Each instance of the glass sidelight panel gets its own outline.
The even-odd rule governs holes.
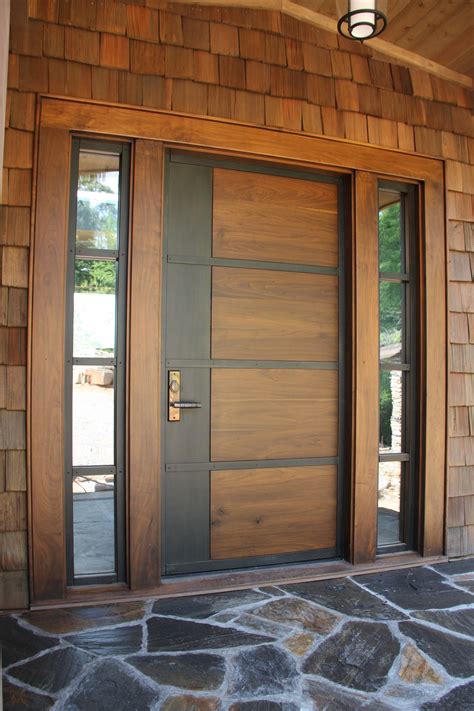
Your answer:
[[[114,385],[115,375],[114,368],[109,366],[92,365],[90,366],[74,366],[72,388],[73,392],[72,401],[72,463],[74,467],[82,466],[111,465],[115,464],[115,390]]]
[[[119,224],[120,164],[120,155],[104,152],[81,150],[79,157],[79,170],[77,192],[76,247],[89,248],[105,250],[116,250],[118,245]]]
[[[68,307],[66,362],[66,457],[67,564],[69,585],[113,582],[125,579],[124,537],[124,464],[125,332],[129,153],[129,145],[79,139],[73,139],[69,232]]]
[[[401,493],[401,484],[403,464],[400,462],[379,462],[379,469],[378,496],[378,546],[397,544],[401,542],[400,529]]]
[[[84,576],[115,572],[115,478],[114,474],[92,477],[74,477],[72,486],[73,504],[74,558],[75,576]]]
[[[379,551],[411,548],[415,546],[414,525],[416,441],[416,378],[415,367],[417,346],[415,269],[416,261],[415,191],[412,186],[381,183],[379,187],[379,331],[380,337],[379,421],[378,543]]]
[[[84,259],[76,259],[74,265],[74,292],[73,353],[74,357],[113,357],[115,344],[116,312],[117,266],[116,261]]]

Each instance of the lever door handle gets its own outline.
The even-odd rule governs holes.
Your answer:
[[[194,409],[201,408],[202,404],[198,402],[185,402],[177,401],[179,402],[174,401],[170,406],[175,408],[182,409]]]

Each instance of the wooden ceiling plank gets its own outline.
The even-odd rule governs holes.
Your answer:
[[[432,13],[428,13],[423,22],[419,22],[408,34],[406,40],[406,44],[400,43],[401,45],[409,47],[416,46],[418,53],[433,59],[440,46],[444,46],[451,40],[448,38],[456,39],[471,22],[472,16],[472,11],[465,5],[459,10],[453,9],[451,13],[443,13],[438,9]]]
[[[388,18],[388,24],[384,34],[389,42],[397,43],[405,41],[409,32],[420,22],[424,22],[427,15],[433,10],[439,9],[440,3],[435,0],[426,0],[422,3],[418,2],[411,2],[396,16],[392,16],[391,7],[389,3]]]

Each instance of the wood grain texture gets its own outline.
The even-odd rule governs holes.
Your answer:
[[[336,542],[336,507],[337,479],[335,466],[219,471],[211,473],[211,558],[215,559],[276,554],[334,547]]]
[[[33,596],[36,601],[64,597],[66,583],[64,513],[64,344],[65,282],[67,255],[67,215],[69,176],[70,138],[68,131],[46,128],[41,128],[39,144],[36,230],[33,263],[34,280],[32,293],[30,446],[31,450],[31,512]]]
[[[129,397],[129,447],[130,457],[129,480],[130,552],[130,588],[135,589],[156,586],[159,582],[160,519],[159,510],[160,451],[160,410],[159,399],[161,375],[159,366],[160,360],[161,314],[162,196],[163,147],[161,143],[138,140],[135,147],[134,201],[132,215],[130,294]]]
[[[90,103],[47,98],[42,100],[42,119],[44,124],[51,127],[90,131],[94,133],[106,133],[113,130],[116,135],[131,136],[167,141],[203,148],[223,150],[240,155],[264,157],[281,161],[293,161],[313,167],[319,165],[378,172],[382,174],[417,179],[442,179],[442,161],[388,149],[376,150],[370,145],[357,145],[331,139],[280,132],[273,132],[264,128],[237,125],[211,119],[172,115],[171,113],[105,106]]]
[[[424,497],[425,507],[423,521],[423,555],[441,554],[444,549],[444,522],[440,503],[445,500],[446,480],[446,426],[447,416],[446,388],[447,366],[447,313],[446,266],[447,260],[445,230],[445,220],[443,206],[443,182],[432,179],[425,183],[425,291],[426,345],[426,371],[425,460]]]
[[[338,375],[336,371],[267,369],[213,369],[211,384],[211,457],[213,461],[321,457],[337,455],[338,402]]]
[[[378,377],[379,363],[378,340],[378,321],[375,316],[378,312],[378,225],[377,178],[373,174],[358,172],[355,179],[355,212],[353,329],[354,357],[353,367],[354,387],[353,423],[354,431],[352,497],[352,542],[351,559],[353,563],[368,562],[375,559],[376,551],[377,521],[379,404],[378,397]]]
[[[331,184],[278,176],[221,169],[214,169],[213,234],[213,256],[220,257],[336,266],[338,262],[337,207],[337,186]]]
[[[325,275],[261,270],[214,267],[212,274],[212,358],[280,360],[338,361],[338,277]]]

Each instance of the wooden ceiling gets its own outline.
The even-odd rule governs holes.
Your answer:
[[[388,25],[383,34],[383,40],[413,52],[462,74],[472,75],[474,71],[474,0],[388,0]],[[297,4],[337,20],[336,0],[295,0]]]

